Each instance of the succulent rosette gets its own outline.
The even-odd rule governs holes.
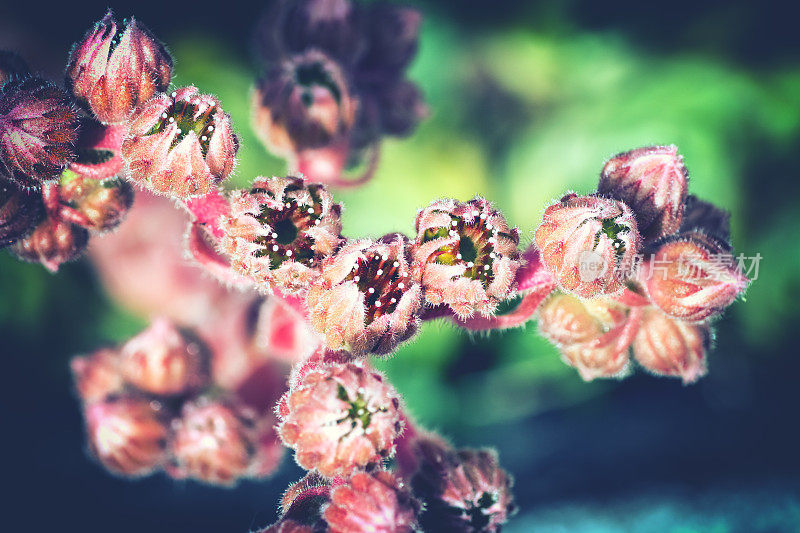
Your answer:
[[[360,363],[333,364],[317,366],[296,377],[290,389],[279,402],[278,413],[280,420],[279,433],[286,446],[294,449],[297,463],[307,470],[315,470],[327,477],[351,474],[354,470],[377,464],[394,453],[394,441],[402,429],[399,395],[381,374],[370,370]]]
[[[330,255],[341,241],[340,205],[334,203],[327,189],[321,185],[304,183],[301,178],[290,177],[284,178],[256,178],[249,190],[236,190],[229,195],[230,214],[219,219],[222,235],[219,241],[219,249],[228,256],[235,271],[255,281],[260,290],[270,293],[274,288],[289,294],[296,294],[306,289],[318,277],[321,260]]]
[[[421,287],[411,272],[407,239],[400,234],[390,234],[376,241],[362,240],[347,243],[332,256],[323,261],[321,275],[310,287],[306,299],[312,327],[325,337],[326,346],[334,350],[347,350],[357,357],[368,353],[387,354],[416,332],[419,320],[418,315],[421,305]]]
[[[102,122],[108,124],[124,122],[132,112],[156,94],[167,90],[172,76],[172,58],[166,49],[142,23],[132,18],[118,25],[110,9],[103,19],[95,24],[73,48],[70,54],[66,74],[66,84],[78,100]]]
[[[238,141],[232,130],[229,116],[223,112],[217,99],[210,95],[200,94],[195,87],[186,87],[151,99],[132,116],[129,123],[129,133],[122,145],[122,155],[128,166],[130,179],[154,192],[181,199],[208,194],[216,185],[228,177],[233,169],[238,148]]]
[[[477,198],[464,204],[448,199],[438,200],[419,212],[416,223],[417,237],[414,243],[413,255],[415,268],[419,268],[424,300],[429,305],[448,305],[456,315],[463,318],[478,313],[487,316],[493,314],[499,302],[512,293],[516,272],[520,264],[518,249],[519,239],[518,230],[509,227],[504,217],[485,200]]]

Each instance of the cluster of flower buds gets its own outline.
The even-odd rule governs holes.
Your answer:
[[[421,16],[416,10],[383,3],[361,4],[347,0],[281,0],[265,14],[256,34],[256,45],[264,66],[264,73],[256,82],[252,98],[254,128],[269,150],[293,161],[297,169],[316,181],[344,184],[341,175],[344,169],[357,163],[365,152],[372,151],[372,166],[381,137],[388,135],[401,136],[410,134],[427,112],[419,89],[405,78],[405,71],[416,54]],[[356,183],[362,183],[371,175],[372,167]]]
[[[99,350],[88,356],[77,357],[71,361],[76,389],[83,404],[89,448],[93,456],[109,471],[122,476],[142,476],[161,470],[178,479],[191,478],[207,483],[229,485],[244,477],[263,477],[271,474],[280,463],[282,448],[273,427],[274,417],[265,406],[250,405],[234,392],[225,391],[212,381],[210,349],[200,339],[165,319],[157,319],[144,331],[117,348]]]

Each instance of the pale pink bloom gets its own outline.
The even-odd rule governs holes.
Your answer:
[[[561,288],[583,298],[589,298],[603,294],[612,294],[621,291],[627,278],[631,275],[635,259],[640,249],[640,240],[635,219],[630,209],[623,202],[594,196],[580,197],[574,194],[569,194],[545,210],[543,221],[535,233],[535,242],[541,253],[541,260],[552,273]]]
[[[252,336],[252,341],[256,352],[268,355],[271,358],[294,363],[307,359],[321,344],[321,338],[310,326],[306,319],[295,309],[275,297],[266,297],[260,305]]]
[[[421,301],[421,287],[410,270],[408,249],[405,237],[393,233],[376,241],[364,240],[352,241],[323,262],[321,276],[310,288],[306,299],[312,327],[325,336],[327,347],[334,350],[347,350],[358,356],[369,353],[386,354],[413,335],[418,326]]]
[[[89,355],[76,357],[69,361],[78,395],[83,402],[90,403],[101,401],[113,394],[117,394],[123,390],[125,384],[120,371],[119,352],[114,349],[101,349]]]
[[[409,533],[416,530],[416,515],[419,509],[419,505],[404,484],[388,471],[382,470],[371,473],[357,472],[344,484],[335,487],[330,494],[331,504],[325,508],[323,516],[332,533]]]
[[[106,468],[115,473],[130,476],[140,476],[149,474],[162,465],[166,458],[166,447],[168,432],[160,404],[141,397],[130,396],[113,398],[87,405],[85,409],[85,416],[89,446],[92,453]]]
[[[693,383],[706,374],[706,353],[710,346],[712,334],[709,324],[692,324],[668,317],[658,310],[650,308],[644,311],[642,323],[632,345],[636,361],[646,369],[658,375],[680,377],[685,384]]]
[[[681,224],[688,187],[688,172],[675,145],[645,147],[618,154],[609,160],[602,169],[598,190],[600,194],[610,196],[623,202],[630,207],[636,217],[638,230],[646,242],[677,232]]]
[[[160,318],[155,320],[148,328],[126,342],[120,350],[121,369],[125,379],[139,389],[152,394],[169,396],[183,394],[200,388],[208,384],[208,356],[203,345],[180,330],[167,319]]]
[[[230,193],[230,215],[219,217],[218,222],[222,235],[219,241],[219,249],[228,256],[234,271],[252,279],[261,290],[268,293],[276,289],[288,294],[295,294],[305,290],[319,275],[318,268],[322,259],[330,255],[341,240],[340,205],[334,203],[326,188],[318,184],[306,184],[300,177],[274,178],[256,178],[249,191],[239,190]]]
[[[308,470],[315,469],[324,476],[348,475],[356,469],[379,463],[394,453],[394,440],[401,433],[400,402],[398,394],[379,373],[369,370],[359,363],[323,365],[311,370],[297,380],[281,401],[278,412],[281,421],[279,432],[285,444],[296,451],[295,458],[299,465]]]
[[[417,237],[414,245],[413,257],[415,269],[419,269],[425,302],[431,305],[446,304],[461,318],[466,318],[476,313],[486,316],[493,314],[499,302],[511,294],[517,270],[520,265],[518,249],[519,237],[517,229],[509,227],[503,215],[483,199],[477,198],[466,203],[462,203],[449,199],[438,200],[419,212],[416,223]]]
[[[122,123],[130,113],[157,93],[167,89],[172,75],[172,59],[166,49],[144,25],[132,18],[118,26],[110,9],[103,19],[94,25],[72,49],[67,67],[66,80],[68,86],[78,99],[103,123]]]
[[[128,166],[130,179],[154,192],[181,199],[208,194],[214,187],[229,176],[233,169],[238,148],[238,141],[232,130],[230,117],[222,111],[219,101],[211,95],[200,94],[195,87],[186,87],[151,99],[132,116],[129,122],[129,133],[122,145],[122,155]]]

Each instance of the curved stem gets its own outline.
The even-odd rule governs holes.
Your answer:
[[[350,179],[343,177],[349,147],[345,140],[330,147],[316,150],[309,150],[299,153],[293,166],[295,172],[304,176],[307,180],[323,183],[332,187],[343,188],[353,188],[363,185],[372,179],[377,168],[380,157],[380,143],[371,144],[368,162],[364,171],[360,176]]]
[[[546,284],[524,295],[522,300],[516,309],[506,314],[489,317],[475,316],[465,319],[460,319],[453,316],[453,321],[457,324],[467,329],[474,331],[484,331],[498,329],[505,329],[520,326],[530,320],[540,304],[554,289],[554,284]]]

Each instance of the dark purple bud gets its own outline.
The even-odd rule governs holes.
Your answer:
[[[730,242],[730,213],[717,207],[710,203],[699,199],[693,195],[689,195],[686,200],[683,218],[679,232],[684,233],[694,230],[699,230],[705,233],[725,242]]]
[[[0,176],[0,248],[10,245],[30,232],[41,219],[44,211],[41,195],[35,192],[26,190],[19,187]]]
[[[367,39],[367,47],[363,55],[359,60],[357,70],[364,72],[379,72],[390,75],[405,69],[417,53],[419,38],[419,30],[422,19],[421,14],[415,9],[397,6],[386,3],[376,3],[366,7],[367,13],[364,29]]]
[[[423,100],[423,96],[419,89],[414,83],[405,80],[392,84],[377,94],[381,116],[381,125],[384,134],[398,136],[406,136],[412,133],[420,122],[428,115],[429,111]]]
[[[5,50],[0,50],[0,89],[7,82],[16,79],[27,76],[30,72],[27,64],[21,56],[17,53]]]

